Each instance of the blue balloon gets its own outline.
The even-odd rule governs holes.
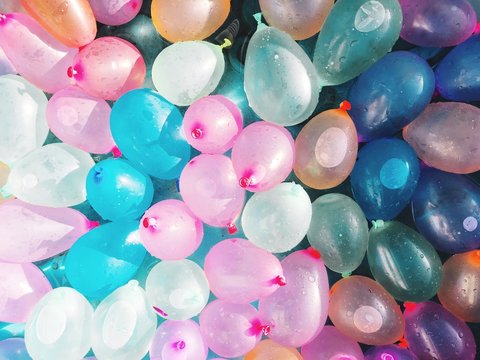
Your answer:
[[[368,141],[372,139],[393,135],[415,119],[425,108],[429,103],[434,92],[435,84],[434,74],[428,63],[422,58],[412,53],[404,51],[397,51],[386,55],[358,77],[350,91],[349,100],[352,107],[349,113],[354,122],[361,141]]]
[[[144,259],[146,251],[141,242],[138,232],[138,222],[132,221],[122,221],[109,223],[96,227],[78,239],[67,254],[65,261],[65,270],[66,276],[72,287],[90,299],[102,299],[120,286],[125,285],[136,274]]]
[[[131,220],[138,219],[148,208],[151,205],[154,193],[153,185],[150,177],[134,167],[128,161],[121,159],[108,159],[99,162],[91,169],[87,176],[86,183],[87,199],[95,211],[104,219],[113,221],[120,220]]]
[[[171,179],[178,178],[183,168],[190,158],[191,149],[184,136],[182,126],[183,117],[178,108],[151,89],[137,89],[128,92],[121,96],[115,103],[112,109],[110,121],[112,135],[118,147],[126,158],[152,176],[162,179]]]
[[[379,139],[366,144],[358,153],[358,159],[351,174],[351,180],[352,192],[356,201],[360,206],[369,220],[390,220],[396,217],[409,203],[417,184],[420,171],[419,163],[415,152],[405,141],[398,139]]]
[[[10,338],[0,342],[0,360],[27,360],[31,359],[27,351],[24,340],[23,338]]]
[[[412,211],[416,226],[420,233],[425,236],[436,249],[448,253],[460,253],[480,248],[480,194],[480,187],[463,175],[447,173],[431,168],[423,170],[415,192],[412,198]]]

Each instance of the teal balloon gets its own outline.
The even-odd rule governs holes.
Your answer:
[[[321,196],[312,203],[312,220],[307,235],[308,240],[312,247],[319,251],[326,266],[333,271],[340,273],[346,274],[350,273],[358,267],[362,262],[367,249],[368,237],[368,224],[364,214],[359,205],[352,199],[345,195],[336,193],[332,193]]]
[[[384,222],[380,220],[375,222],[370,232],[367,254],[371,272],[375,279],[397,300],[416,302],[424,301],[433,297],[441,285],[442,273],[442,264],[438,254],[431,244],[421,235],[409,227],[397,221]]]
[[[401,8],[397,0],[339,0],[335,4],[326,21],[318,37],[313,62],[320,78],[321,85],[338,85],[354,78],[363,72],[392,49],[399,36],[402,24],[402,13]]]
[[[65,270],[66,276],[72,287],[90,299],[102,299],[120,286],[125,285],[137,272],[147,252],[141,243],[138,231],[139,222],[131,221],[123,221],[104,224],[90,231],[78,239],[67,254],[65,261]]]

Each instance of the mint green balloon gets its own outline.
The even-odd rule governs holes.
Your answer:
[[[315,49],[313,62],[317,70],[321,85],[338,85],[356,77],[391,50],[394,44],[399,37],[403,19],[400,5],[397,0],[339,0],[335,4],[326,21],[319,35]]]
[[[312,247],[319,251],[326,266],[333,271],[340,273],[347,274],[356,269],[362,262],[367,249],[368,237],[368,224],[363,212],[357,203],[352,199],[345,195],[336,193],[332,193],[321,196],[312,203],[312,220],[307,235],[308,240]]]

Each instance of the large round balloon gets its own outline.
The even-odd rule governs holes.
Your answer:
[[[298,351],[293,347],[289,347],[278,344],[271,340],[267,339],[268,340],[263,340],[256,345],[255,348],[246,354],[245,355],[244,360],[269,360],[273,359],[278,360],[304,360]]]
[[[124,24],[132,20],[139,12],[142,6],[143,0],[89,0],[90,5],[95,17],[98,22],[108,25],[114,25],[116,26]]]

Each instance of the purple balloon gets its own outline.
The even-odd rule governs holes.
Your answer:
[[[418,360],[417,356],[409,350],[400,347],[396,345],[385,345],[372,347],[365,353],[365,360]]]

